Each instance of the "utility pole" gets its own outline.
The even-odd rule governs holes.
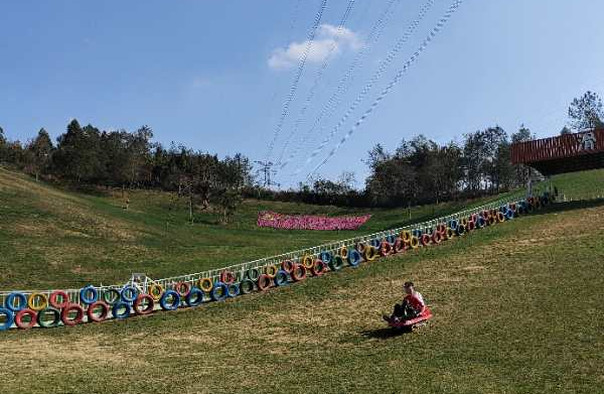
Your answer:
[[[253,161],[261,166],[257,173],[261,173],[263,177],[263,187],[267,188],[273,185],[273,183],[271,179],[271,175],[275,173],[277,171],[273,170],[272,169],[272,165],[273,167],[274,163],[270,161],[257,161]]]

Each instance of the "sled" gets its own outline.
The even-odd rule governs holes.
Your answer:
[[[407,320],[403,320],[396,322],[392,320],[388,322],[388,325],[393,328],[411,328],[416,325],[424,322],[432,318],[432,312],[427,306],[422,313],[416,317],[412,319]]]

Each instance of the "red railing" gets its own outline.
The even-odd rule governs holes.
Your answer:
[[[542,139],[512,144],[511,151],[511,156],[513,164],[536,162],[590,154],[600,152],[604,152],[604,128],[598,130],[564,135]]]

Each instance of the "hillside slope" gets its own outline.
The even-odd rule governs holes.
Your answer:
[[[510,221],[431,248],[392,257],[293,285],[197,308],[122,321],[47,330],[17,331],[2,333],[3,356],[0,360],[0,382],[6,392],[75,392],[85,387],[89,392],[327,392],[603,392],[604,332],[603,292],[604,280],[604,201],[563,203],[547,211]],[[414,280],[435,313],[435,318],[412,334],[394,335],[384,327],[379,315],[399,299],[401,284],[408,279]]]
[[[175,200],[172,194],[152,191],[131,191],[127,193],[131,202],[129,210],[123,210],[124,200],[120,192],[111,192],[97,196],[64,191],[42,183],[37,183],[27,176],[0,168],[0,242],[3,246],[0,260],[3,270],[0,280],[0,290],[80,287],[88,283],[99,284],[123,283],[134,272],[143,272],[154,278],[190,273],[256,259],[352,236],[399,226],[409,222],[415,222],[462,209],[466,202],[441,204],[437,206],[414,207],[409,213],[406,209],[348,210],[334,207],[247,200],[229,225],[218,225],[216,216],[211,213],[196,214],[196,224],[187,224],[186,202]],[[257,211],[267,209],[283,212],[338,215],[370,212],[374,217],[358,231],[332,232],[302,231],[285,231],[256,227]],[[489,199],[482,199],[469,204],[476,204]]]

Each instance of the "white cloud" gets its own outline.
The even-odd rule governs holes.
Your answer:
[[[312,63],[321,63],[330,55],[335,56],[347,50],[357,50],[361,45],[361,41],[356,33],[346,28],[339,29],[335,26],[327,24],[323,24],[318,27],[315,39],[308,54],[307,62]],[[295,66],[299,61],[303,54],[309,41],[292,42],[285,48],[278,48],[274,50],[268,60],[269,67],[276,69],[287,69]]]

